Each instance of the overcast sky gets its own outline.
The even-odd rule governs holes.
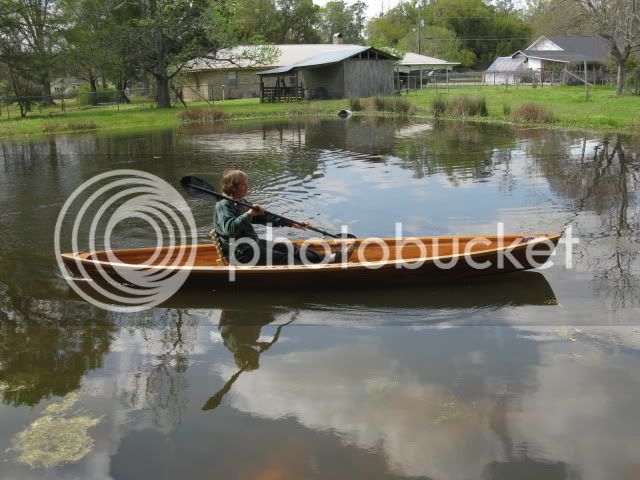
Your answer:
[[[384,3],[384,10],[385,12],[399,3],[399,0],[364,0],[367,5],[367,10],[366,14],[368,18],[375,17],[379,15],[382,9]],[[323,6],[330,0],[313,0],[315,4]],[[351,0],[346,0],[346,4],[351,4],[355,1]]]

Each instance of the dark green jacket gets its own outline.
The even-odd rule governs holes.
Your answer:
[[[287,227],[293,224],[289,221],[278,219],[270,215],[261,215],[253,217],[249,214],[248,209],[225,199],[217,202],[214,209],[214,216],[213,220],[214,228],[220,240],[225,255],[229,256],[229,248],[230,242],[234,239],[237,241],[241,239],[250,238],[257,242],[259,238],[253,227],[253,224],[260,224],[265,225],[270,224],[275,227]],[[250,251],[251,246],[245,243],[238,246],[238,251],[235,252],[237,256]]]

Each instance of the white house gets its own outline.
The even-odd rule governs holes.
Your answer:
[[[485,83],[493,83],[493,77],[503,80],[496,83],[504,83],[508,80],[523,78],[517,72],[528,72],[529,77],[539,77],[541,72],[551,70],[558,71],[558,80],[561,72],[564,82],[583,78],[585,65],[588,73],[588,82],[599,82],[611,59],[609,47],[605,39],[599,36],[562,35],[564,36],[542,36],[535,41],[525,49],[516,52],[509,57],[499,57],[489,68],[485,74]],[[514,60],[508,61],[507,58]]]

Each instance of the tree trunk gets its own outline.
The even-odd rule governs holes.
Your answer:
[[[625,61],[618,60],[617,82],[616,85],[616,95],[622,95],[623,93],[625,78]]]
[[[88,103],[91,105],[96,105],[97,103],[97,83],[95,78],[91,78],[89,84],[90,82],[90,91],[89,95],[90,95]]]
[[[42,104],[45,106],[50,106],[55,105],[52,95],[51,90],[51,84],[48,73],[44,73],[46,74],[42,77],[43,93],[43,97]]]
[[[156,80],[157,88],[157,104],[158,108],[171,108],[170,95],[170,82],[168,76],[164,75],[154,75]]]

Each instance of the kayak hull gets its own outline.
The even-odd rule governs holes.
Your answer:
[[[367,286],[390,286],[433,282],[452,281],[461,278],[512,272],[538,267],[548,260],[560,238],[561,234],[533,234],[535,235],[430,237],[334,240],[323,243],[309,243],[309,248],[320,250],[324,248],[339,249],[343,243],[353,244],[354,250],[348,262],[319,265],[257,266],[236,266],[222,265],[212,244],[195,244],[186,247],[188,253],[193,252],[192,262],[184,262],[188,255],[164,265],[155,262],[164,255],[153,256],[159,249],[147,248],[62,254],[62,260],[74,277],[104,280],[103,272],[116,281],[123,269],[142,269],[160,272],[174,271],[188,272],[187,282],[204,283],[213,289],[249,287],[272,288],[307,288]],[[416,241],[425,246],[418,249]],[[302,241],[294,242],[301,246]],[[112,254],[117,260],[108,257]]]

